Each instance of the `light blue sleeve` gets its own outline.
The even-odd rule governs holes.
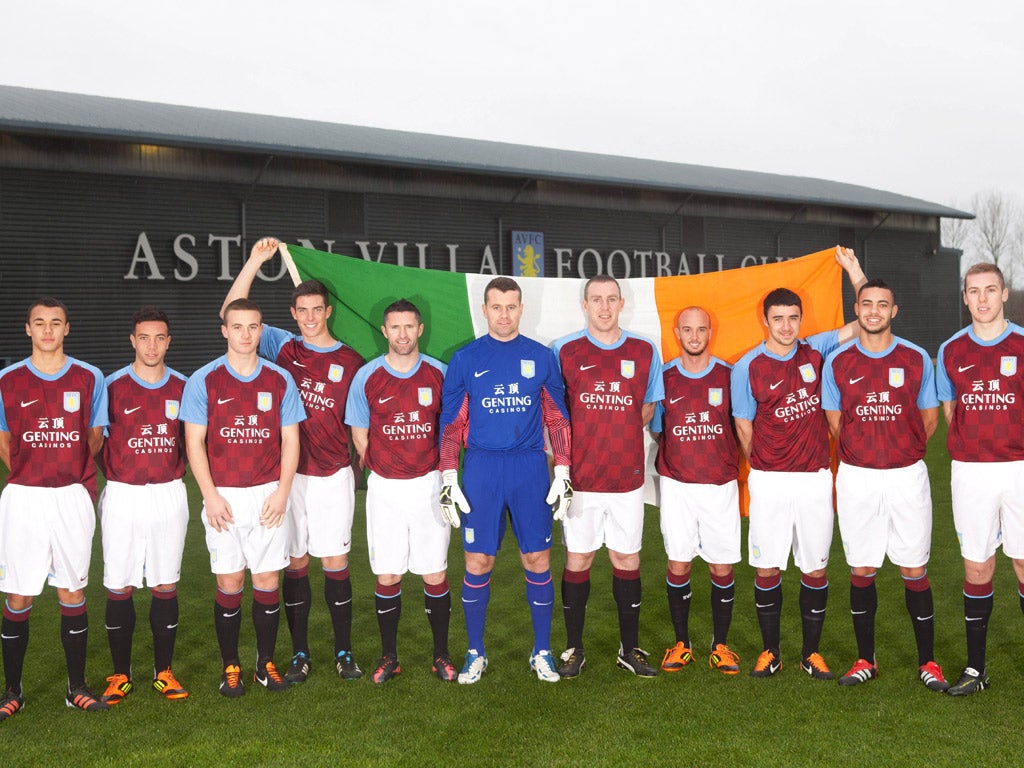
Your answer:
[[[206,376],[208,368],[204,367],[193,374],[187,381],[183,391],[179,417],[181,421],[204,426],[208,425],[208,398],[206,384]]]
[[[649,424],[649,430],[653,433],[661,433],[663,430],[664,417],[665,411],[662,401],[659,401],[656,406],[654,415]]]
[[[286,387],[285,394],[281,406],[281,427],[296,424],[306,419],[306,413],[297,387],[292,377],[282,370],[281,373],[285,381]]]
[[[749,353],[736,363],[732,370],[730,379],[731,387],[732,411],[734,418],[753,421],[756,414],[757,404],[753,396],[749,378],[749,365],[753,356]]]
[[[821,393],[822,391],[822,409],[828,411],[837,411],[841,410],[841,395],[834,374],[833,366],[836,354],[834,353],[827,357],[823,367]]]
[[[922,349],[914,347],[922,355],[923,373],[921,386],[917,401],[918,409],[924,409],[939,407],[939,400],[937,396],[935,375],[930,356]]]
[[[105,427],[109,425],[108,403],[108,397],[103,374],[99,369],[89,365],[88,367],[94,378],[93,390],[91,398],[91,410],[89,428],[101,427]]]
[[[279,353],[283,346],[294,338],[293,334],[283,329],[264,324],[261,335],[258,352],[260,356],[275,363]]]
[[[348,393],[345,415],[345,423],[351,426],[365,429],[369,429],[369,420],[370,414],[365,390],[365,386],[370,373],[377,368],[372,362],[361,367],[354,377]]]
[[[936,392],[938,399],[942,402],[949,402],[955,400],[956,397],[952,383],[948,376],[944,362],[944,352],[947,345],[944,343],[939,350],[936,366]]]
[[[825,359],[840,346],[838,329],[832,330],[809,336],[805,340],[810,346],[821,354]]]
[[[647,388],[645,395],[645,403],[657,403],[664,399],[664,387],[661,358],[658,350],[654,343],[649,341],[652,351],[652,357]]]

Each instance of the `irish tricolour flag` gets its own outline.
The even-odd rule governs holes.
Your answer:
[[[625,304],[619,320],[622,327],[658,342],[665,362],[680,353],[672,330],[679,310],[692,305],[704,306],[713,318],[712,354],[732,363],[765,337],[760,304],[765,294],[778,286],[790,288],[801,296],[804,309],[803,335],[840,327],[843,323],[841,292],[842,271],[834,259],[834,248],[783,262],[707,274],[619,280]],[[426,326],[420,350],[447,363],[454,351],[487,330],[482,310],[484,288],[493,275],[454,273],[385,264],[289,245],[284,258],[295,282],[315,278],[326,284],[334,304],[330,325],[333,334],[369,359],[387,351],[381,330],[383,309],[397,298],[408,298],[420,308]],[[524,311],[520,332],[546,344],[586,325],[581,305],[584,280],[560,278],[516,278],[523,290]]]

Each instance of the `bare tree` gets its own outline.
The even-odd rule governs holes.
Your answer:
[[[976,217],[973,222],[974,246],[973,261],[987,260],[999,266],[1010,283],[1016,283],[1015,279],[1022,270],[1022,261],[1024,257],[1020,249],[1024,243],[1024,232],[1021,228],[1019,207],[1015,200],[1004,193],[995,190],[983,191],[972,196],[971,205]]]

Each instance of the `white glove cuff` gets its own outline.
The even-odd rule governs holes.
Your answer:
[[[554,479],[559,480],[570,480],[569,467],[564,465],[556,465],[554,468]]]
[[[458,481],[458,470],[446,470],[442,472],[442,485],[457,485]]]

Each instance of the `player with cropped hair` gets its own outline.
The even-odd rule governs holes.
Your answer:
[[[458,673],[449,655],[448,640],[451,598],[446,572],[451,527],[441,516],[438,430],[445,364],[419,352],[419,340],[424,330],[419,309],[411,302],[402,298],[384,309],[382,331],[388,342],[388,351],[359,369],[349,391],[345,416],[362,463],[369,471],[366,496],[367,537],[372,571],[377,577],[375,600],[383,653],[371,677],[375,683],[382,684],[401,671],[397,649],[397,629],[402,608],[401,575],[410,571],[422,577],[426,612],[433,636],[432,672],[442,681],[455,682]]]
[[[929,690],[944,692],[949,686],[934,658],[933,596],[927,573],[931,539],[932,509],[929,480],[924,458],[927,442],[937,426],[938,409],[931,358],[924,350],[894,335],[890,324],[898,311],[892,289],[878,278],[860,286],[855,306],[860,335],[827,357],[823,372],[822,403],[831,431],[838,444],[840,463],[835,482],[840,532],[851,573],[850,602],[859,659],[838,681],[843,686],[855,686],[878,676],[874,636],[877,595],[874,578],[886,557],[899,568],[905,585],[905,603],[912,622],[918,653],[918,676]]]
[[[661,667],[666,672],[677,672],[693,660],[688,624],[691,594],[691,564],[697,554],[709,565],[713,630],[710,646],[709,667],[727,675],[739,674],[739,657],[727,645],[735,594],[733,565],[741,560],[741,541],[738,484],[738,448],[731,418],[730,365],[710,354],[712,326],[708,311],[691,305],[680,312],[673,329],[682,354],[663,367],[665,397],[658,405],[650,429],[659,439],[656,467],[659,475],[661,529],[668,558],[666,581],[669,610],[677,642],[665,651]]]
[[[189,379],[184,390],[181,409],[189,463],[203,497],[203,519],[212,570],[217,580],[214,623],[223,664],[220,694],[233,699],[244,694],[238,650],[245,571],[250,570],[253,589],[252,618],[256,639],[256,669],[253,680],[273,692],[289,688],[273,662],[279,619],[279,574],[288,562],[286,534],[282,526],[288,514],[289,495],[299,460],[299,423],[306,418],[295,383],[285,370],[257,356],[263,319],[258,305],[247,299],[235,299],[223,309],[221,331],[227,342],[227,353],[199,369]]]
[[[750,505],[748,540],[749,563],[755,568],[755,603],[764,647],[750,674],[757,678],[771,677],[781,669],[780,632],[782,597],[781,574],[791,554],[801,573],[800,606],[803,636],[800,667],[815,680],[834,678],[819,650],[828,596],[827,566],[833,531],[832,478],[827,424],[820,403],[821,368],[825,357],[856,334],[857,322],[801,340],[802,304],[799,295],[782,287],[769,293],[763,301],[763,322],[769,338],[744,355],[734,366],[731,379],[734,419],[738,441],[751,466],[748,482]],[[852,249],[836,246],[835,255],[855,290],[866,280]]]
[[[1024,377],[1024,328],[1006,320],[1003,307],[1009,296],[1001,270],[991,262],[970,266],[964,277],[963,300],[971,315],[971,325],[955,334],[940,347],[937,366],[937,390],[949,428],[947,442],[952,463],[951,476],[953,514],[965,571],[963,590],[967,651],[966,668],[949,690],[950,695],[970,695],[989,686],[986,661],[987,630],[994,603],[993,579],[999,546],[1010,559],[1017,577],[1020,606],[1024,612]]]
[[[22,673],[29,640],[29,615],[35,599],[47,583],[56,588],[61,613],[60,634],[67,666],[66,706],[89,711],[109,710],[109,706],[88,689],[85,678],[88,626],[85,595],[95,523],[96,468],[93,459],[102,449],[103,429],[107,424],[107,399],[100,370],[64,354],[64,341],[70,329],[67,307],[57,299],[46,297],[34,301],[27,310],[25,330],[32,344],[31,356],[0,371],[0,457],[10,470],[0,498],[0,591],[6,595],[0,627],[0,638],[6,681],[0,702],[0,722],[23,709]]]
[[[172,660],[179,619],[177,590],[189,513],[184,481],[185,463],[184,427],[178,416],[186,378],[166,365],[164,359],[171,341],[168,316],[160,309],[146,306],[133,313],[130,340],[136,355],[133,362],[105,379],[110,415],[101,463],[107,480],[99,505],[104,557],[104,585],[107,589],[106,628],[114,668],[102,700],[114,706],[132,692],[132,646],[136,617],[133,593],[145,584],[151,590],[149,617],[154,649],[153,688],[167,699],[185,699],[189,694],[172,673]]]
[[[582,305],[586,318],[586,329],[555,340],[552,346],[564,380],[572,434],[572,473],[575,493],[572,508],[562,524],[567,553],[561,591],[568,643],[557,672],[563,677],[578,677],[585,663],[583,632],[590,589],[590,570],[597,550],[605,545],[613,568],[612,593],[617,607],[620,638],[616,664],[634,675],[653,678],[658,670],[647,661],[647,652],[639,647],[639,617],[642,598],[640,567],[644,512],[645,452],[644,427],[654,414],[655,404],[663,398],[660,354],[651,341],[620,328],[619,315],[625,304],[618,282],[609,275],[597,275],[585,284]]]
[[[355,479],[351,465],[351,444],[344,420],[346,400],[353,377],[365,361],[356,351],[334,338],[327,325],[333,311],[325,285],[312,279],[293,288],[291,314],[297,324],[300,335],[266,325],[260,338],[260,355],[287,370],[297,384],[308,418],[300,424],[300,458],[290,500],[291,512],[285,522],[288,539],[289,564],[284,573],[283,595],[294,655],[284,677],[291,683],[304,683],[312,668],[308,629],[312,595],[308,573],[310,556],[319,557],[324,575],[324,596],[333,628],[335,669],[342,679],[358,679],[362,674],[352,654],[352,588],[348,565],[355,500]],[[225,299],[224,306],[234,299],[246,297],[261,265],[287,246],[269,237],[258,240]]]
[[[506,527],[506,513],[510,516],[520,551],[534,633],[529,665],[541,681],[559,682],[549,643],[554,597],[550,566],[553,506],[555,520],[563,518],[573,497],[569,476],[571,439],[562,381],[554,356],[548,348],[518,333],[523,307],[521,287],[512,278],[496,276],[485,288],[483,310],[489,332],[458,350],[451,359],[443,386],[440,450],[442,516],[454,527],[462,526],[466,568],[462,596],[469,646],[458,680],[462,684],[478,683],[488,664],[484,641],[484,629],[489,598],[491,574]],[[554,477],[551,481],[544,446],[544,428],[548,431],[555,463]],[[459,453],[465,445],[462,480],[465,493],[458,483]]]

